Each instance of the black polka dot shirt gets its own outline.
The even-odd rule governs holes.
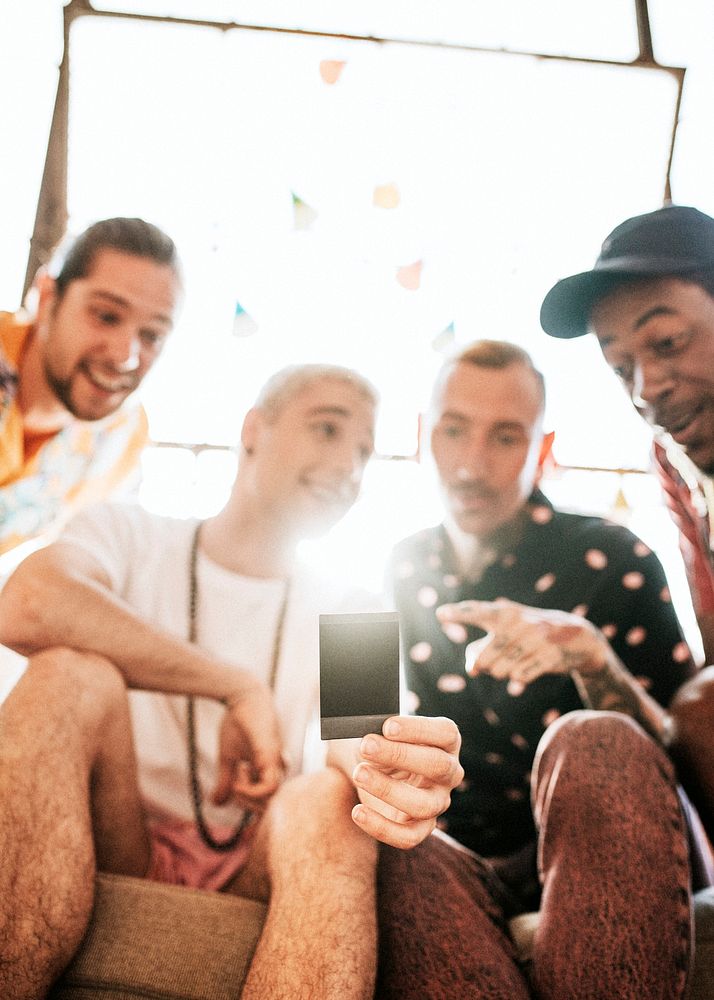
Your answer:
[[[659,703],[667,704],[675,690],[695,672],[691,656],[678,624],[660,562],[646,545],[626,529],[598,518],[557,512],[538,490],[529,501],[526,522],[518,543],[503,550],[477,583],[460,578],[453,549],[444,526],[427,529],[399,543],[390,563],[390,582],[399,614],[410,711],[427,716],[446,716],[458,723],[462,736],[461,760],[466,776],[439,824],[452,836],[484,856],[502,856],[516,851],[534,837],[529,790],[530,772],[537,744],[548,725],[566,712],[584,707],[568,675],[549,675],[537,679],[520,694],[509,694],[506,683],[484,674],[471,679],[464,670],[466,644],[485,634],[479,629],[451,623],[441,627],[434,612],[442,604],[474,599],[489,601],[501,597],[534,607],[558,609],[584,616],[601,629],[627,668]]]

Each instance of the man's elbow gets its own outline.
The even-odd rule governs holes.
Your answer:
[[[52,587],[50,577],[45,572],[41,573],[33,566],[26,565],[35,558],[31,555],[9,578],[0,593],[0,643],[24,655],[28,655],[42,647],[41,636],[43,621],[43,610],[52,599],[51,593]]]

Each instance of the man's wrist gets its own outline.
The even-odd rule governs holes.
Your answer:
[[[225,692],[218,699],[227,709],[231,709],[243,701],[260,687],[260,682],[245,669],[230,669],[226,682]]]
[[[585,646],[579,650],[566,653],[566,663],[569,659],[568,667],[571,673],[577,673],[584,678],[600,675],[609,670],[612,661],[617,665],[613,652],[607,640],[600,630],[588,623],[590,627]]]

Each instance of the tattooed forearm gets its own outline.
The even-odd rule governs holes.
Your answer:
[[[607,711],[619,711],[638,719],[640,712],[640,706],[634,692],[623,686],[620,677],[615,676],[610,664],[606,664],[598,673],[586,675],[573,671],[574,680],[588,708]]]
[[[588,674],[581,673],[573,668],[572,676],[586,707],[597,710],[621,712],[630,716],[658,741],[663,741],[667,728],[667,715],[663,708],[648,695],[612,653],[598,671]]]

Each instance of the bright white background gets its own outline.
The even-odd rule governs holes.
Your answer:
[[[273,369],[296,360],[328,360],[355,366],[373,379],[384,396],[377,445],[382,455],[409,456],[416,451],[417,419],[445,347],[483,336],[508,338],[526,346],[547,375],[549,425],[556,429],[556,458],[562,466],[647,468],[649,438],[588,338],[561,344],[540,333],[537,313],[543,294],[558,276],[591,266],[602,238],[620,219],[661,205],[675,94],[674,82],[666,73],[454,51],[82,18],[73,28],[69,175],[71,227],[113,214],[140,214],[163,226],[177,239],[185,262],[188,294],[180,325],[143,394],[155,440],[232,446],[257,387]],[[595,3],[447,0],[437,6],[425,2],[313,3],[295,3],[140,1],[111,8],[418,38],[628,61],[636,55],[634,4],[611,0]],[[60,58],[61,10],[59,0],[6,0],[0,7],[0,122],[4,148],[0,202],[0,306],[18,306]],[[706,0],[650,0],[653,40],[658,61],[689,68],[673,173],[673,198],[714,213],[714,162],[709,99],[714,81],[714,11]],[[311,544],[309,556],[378,588],[386,555],[396,539],[440,517],[430,470],[409,460],[375,461],[356,509],[324,542]],[[619,489],[628,506],[614,511],[660,552],[687,629],[693,626],[674,534],[649,476],[561,472],[546,487],[553,499],[573,509],[613,512]],[[224,499],[235,465],[230,452],[157,449],[147,453],[141,500],[147,507],[180,515],[211,513]],[[405,288],[397,280],[399,269],[421,261],[419,288]],[[375,189],[388,184],[399,196],[393,209],[374,205]],[[338,81],[326,84],[319,70],[324,59],[344,62]],[[238,302],[258,329],[247,337],[233,321]],[[295,211],[293,194],[309,206],[309,226]]]

